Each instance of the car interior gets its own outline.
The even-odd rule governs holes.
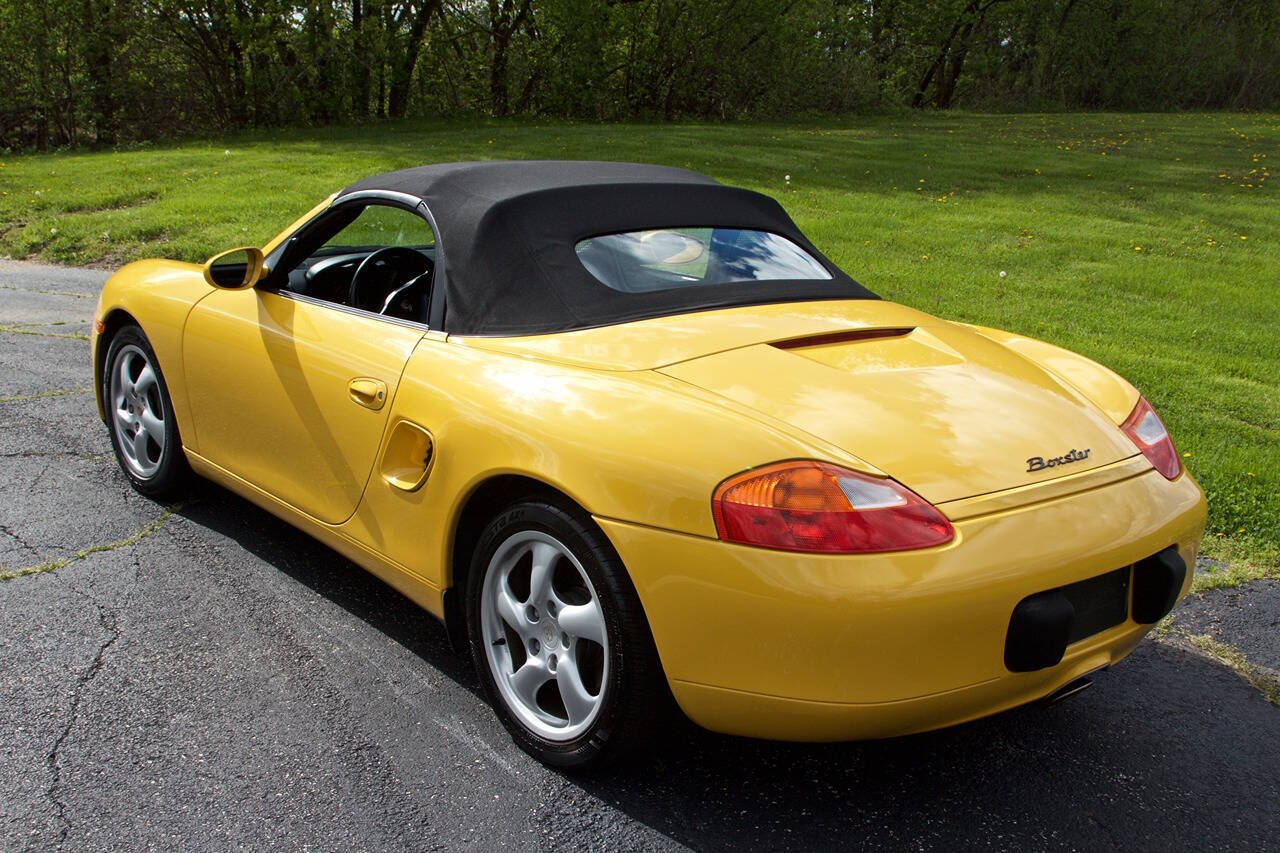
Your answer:
[[[417,213],[398,207],[376,203],[363,206],[351,205],[335,210],[290,240],[280,260],[281,275],[273,277],[276,290],[294,293],[400,320],[426,324],[434,271],[435,241],[428,222]]]

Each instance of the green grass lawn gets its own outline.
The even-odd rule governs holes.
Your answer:
[[[431,161],[538,157],[628,159],[686,166],[778,197],[816,243],[855,277],[883,296],[947,317],[1015,330],[1082,352],[1114,368],[1139,386],[1164,417],[1189,466],[1211,496],[1209,551],[1233,561],[1232,576],[1280,570],[1280,181],[1268,167],[1280,165],[1280,115],[1001,115],[925,114],[906,117],[779,125],[583,125],[559,123],[404,124],[249,135],[117,152],[0,157],[0,254],[74,264],[115,265],[136,257],[169,256],[199,261],[221,248],[264,242],[325,195],[363,175]]]

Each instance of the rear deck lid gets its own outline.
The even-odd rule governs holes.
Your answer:
[[[887,326],[805,336],[743,346],[660,368],[663,373],[757,410],[837,446],[883,471],[935,504],[1021,486],[1106,465],[1136,454],[1137,450],[1104,413],[1074,390],[1025,358],[969,329],[930,318],[928,324]]]

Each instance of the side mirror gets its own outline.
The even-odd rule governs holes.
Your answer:
[[[250,288],[262,278],[263,272],[264,256],[261,250],[255,247],[243,247],[224,252],[209,259],[203,266],[203,274],[206,281],[213,286],[234,290]]]

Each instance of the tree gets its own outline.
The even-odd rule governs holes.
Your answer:
[[[436,115],[529,114],[594,119],[780,117],[805,113],[893,108],[1034,107],[1137,109],[1216,108],[1263,109],[1280,107],[1280,18],[1271,0],[443,0],[0,0],[0,144],[13,149],[105,144],[214,130]]]
[[[944,19],[951,21],[949,30],[938,46],[933,60],[928,66],[918,84],[911,103],[916,107],[922,107],[930,87],[936,81],[935,107],[945,109],[951,106],[956,87],[976,31],[982,26],[989,11],[996,6],[1012,0],[961,0],[953,14]]]

